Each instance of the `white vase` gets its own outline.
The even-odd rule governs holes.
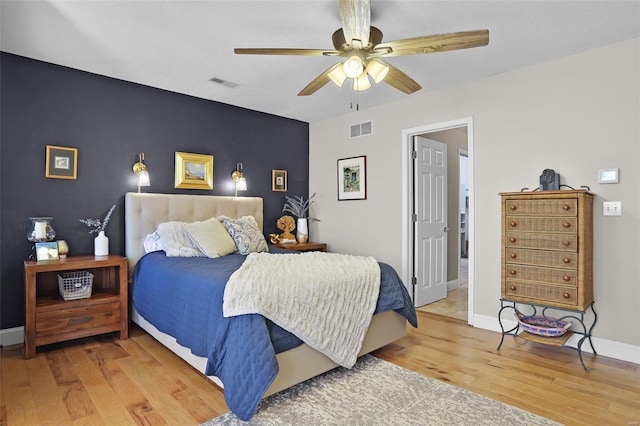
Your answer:
[[[303,243],[308,241],[308,218],[298,218],[297,221],[296,240],[297,238],[298,243]]]
[[[107,256],[109,253],[109,237],[105,236],[104,231],[100,231],[98,236],[94,240],[94,256]]]

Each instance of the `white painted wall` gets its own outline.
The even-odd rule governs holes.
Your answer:
[[[472,116],[474,131],[473,165],[475,220],[475,287],[473,308],[476,315],[496,318],[499,307],[500,287],[500,191],[517,191],[524,187],[535,188],[542,169],[551,168],[561,175],[561,183],[573,186],[588,185],[595,194],[594,245],[594,267],[595,305],[599,318],[593,334],[600,339],[640,347],[640,229],[639,225],[640,107],[640,38],[475,81],[465,82],[433,92],[417,93],[397,102],[356,112],[310,124],[310,193],[317,192],[313,215],[323,220],[312,224],[312,239],[328,243],[330,251],[372,255],[402,271],[402,130]],[[340,158],[367,155],[368,199],[363,201],[337,201],[336,162]],[[373,120],[374,135],[349,140],[348,125],[367,120]],[[597,170],[605,167],[620,167],[620,183],[612,185],[597,184]],[[606,201],[622,201],[623,217],[602,217],[602,203]]]

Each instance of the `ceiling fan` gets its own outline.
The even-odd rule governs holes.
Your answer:
[[[377,28],[370,25],[370,0],[340,0],[340,14],[343,26],[332,34],[334,50],[289,48],[234,48],[235,54],[328,56],[339,56],[347,59],[332,66],[326,70],[299,92],[298,96],[311,95],[330,81],[341,87],[347,78],[353,79],[353,90],[362,91],[371,87],[370,77],[376,83],[384,82],[407,94],[420,90],[421,86],[409,76],[392,65],[385,62],[380,58],[417,54],[422,54],[486,46],[489,41],[489,30],[468,31],[417,37],[382,43],[382,32]]]

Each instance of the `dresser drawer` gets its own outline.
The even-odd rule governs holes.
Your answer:
[[[578,210],[578,204],[577,199],[557,199],[535,200],[511,200],[507,199],[505,203],[506,213],[508,215],[529,215],[552,216],[561,216],[565,217],[573,216],[577,216]]]
[[[573,287],[564,287],[540,284],[536,283],[528,283],[508,280],[506,284],[505,297],[513,299],[529,299],[540,302],[552,302],[558,304],[566,304],[570,306],[577,305],[577,289]]]
[[[521,217],[513,216],[507,216],[505,220],[505,226],[507,230],[534,232],[570,233],[575,235],[577,232],[577,218],[573,217],[562,218],[554,217],[539,217],[535,216],[529,217],[525,216]]]
[[[532,266],[527,266],[507,263],[505,267],[506,280],[514,279],[528,281],[543,282],[541,283],[575,286],[576,284],[577,269],[570,269],[548,268]]]
[[[48,337],[63,334],[76,334],[84,330],[90,330],[96,328],[112,327],[115,330],[119,330],[120,316],[120,302],[107,303],[41,312],[36,313],[36,338],[40,340],[47,340]]]
[[[521,233],[517,232],[507,232],[504,241],[505,247],[552,250],[568,251],[575,252],[578,248],[578,239],[576,235],[564,234]]]
[[[505,251],[505,262],[512,264],[524,264],[528,265],[552,267],[563,268],[577,268],[577,263],[578,261],[576,252],[545,251],[546,250],[530,250],[514,248],[507,248]]]

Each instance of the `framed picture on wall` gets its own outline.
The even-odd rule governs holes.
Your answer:
[[[338,201],[347,200],[359,200],[366,199],[366,156],[360,156],[351,158],[339,159],[337,162]]]
[[[180,152],[175,152],[175,188],[194,189],[202,189],[209,190],[213,189],[213,165],[214,157],[211,155]]]
[[[287,170],[280,170],[272,169],[272,192],[287,192]]]
[[[78,149],[51,145],[46,145],[46,157],[45,176],[46,178],[69,179],[77,179],[77,167]]]

